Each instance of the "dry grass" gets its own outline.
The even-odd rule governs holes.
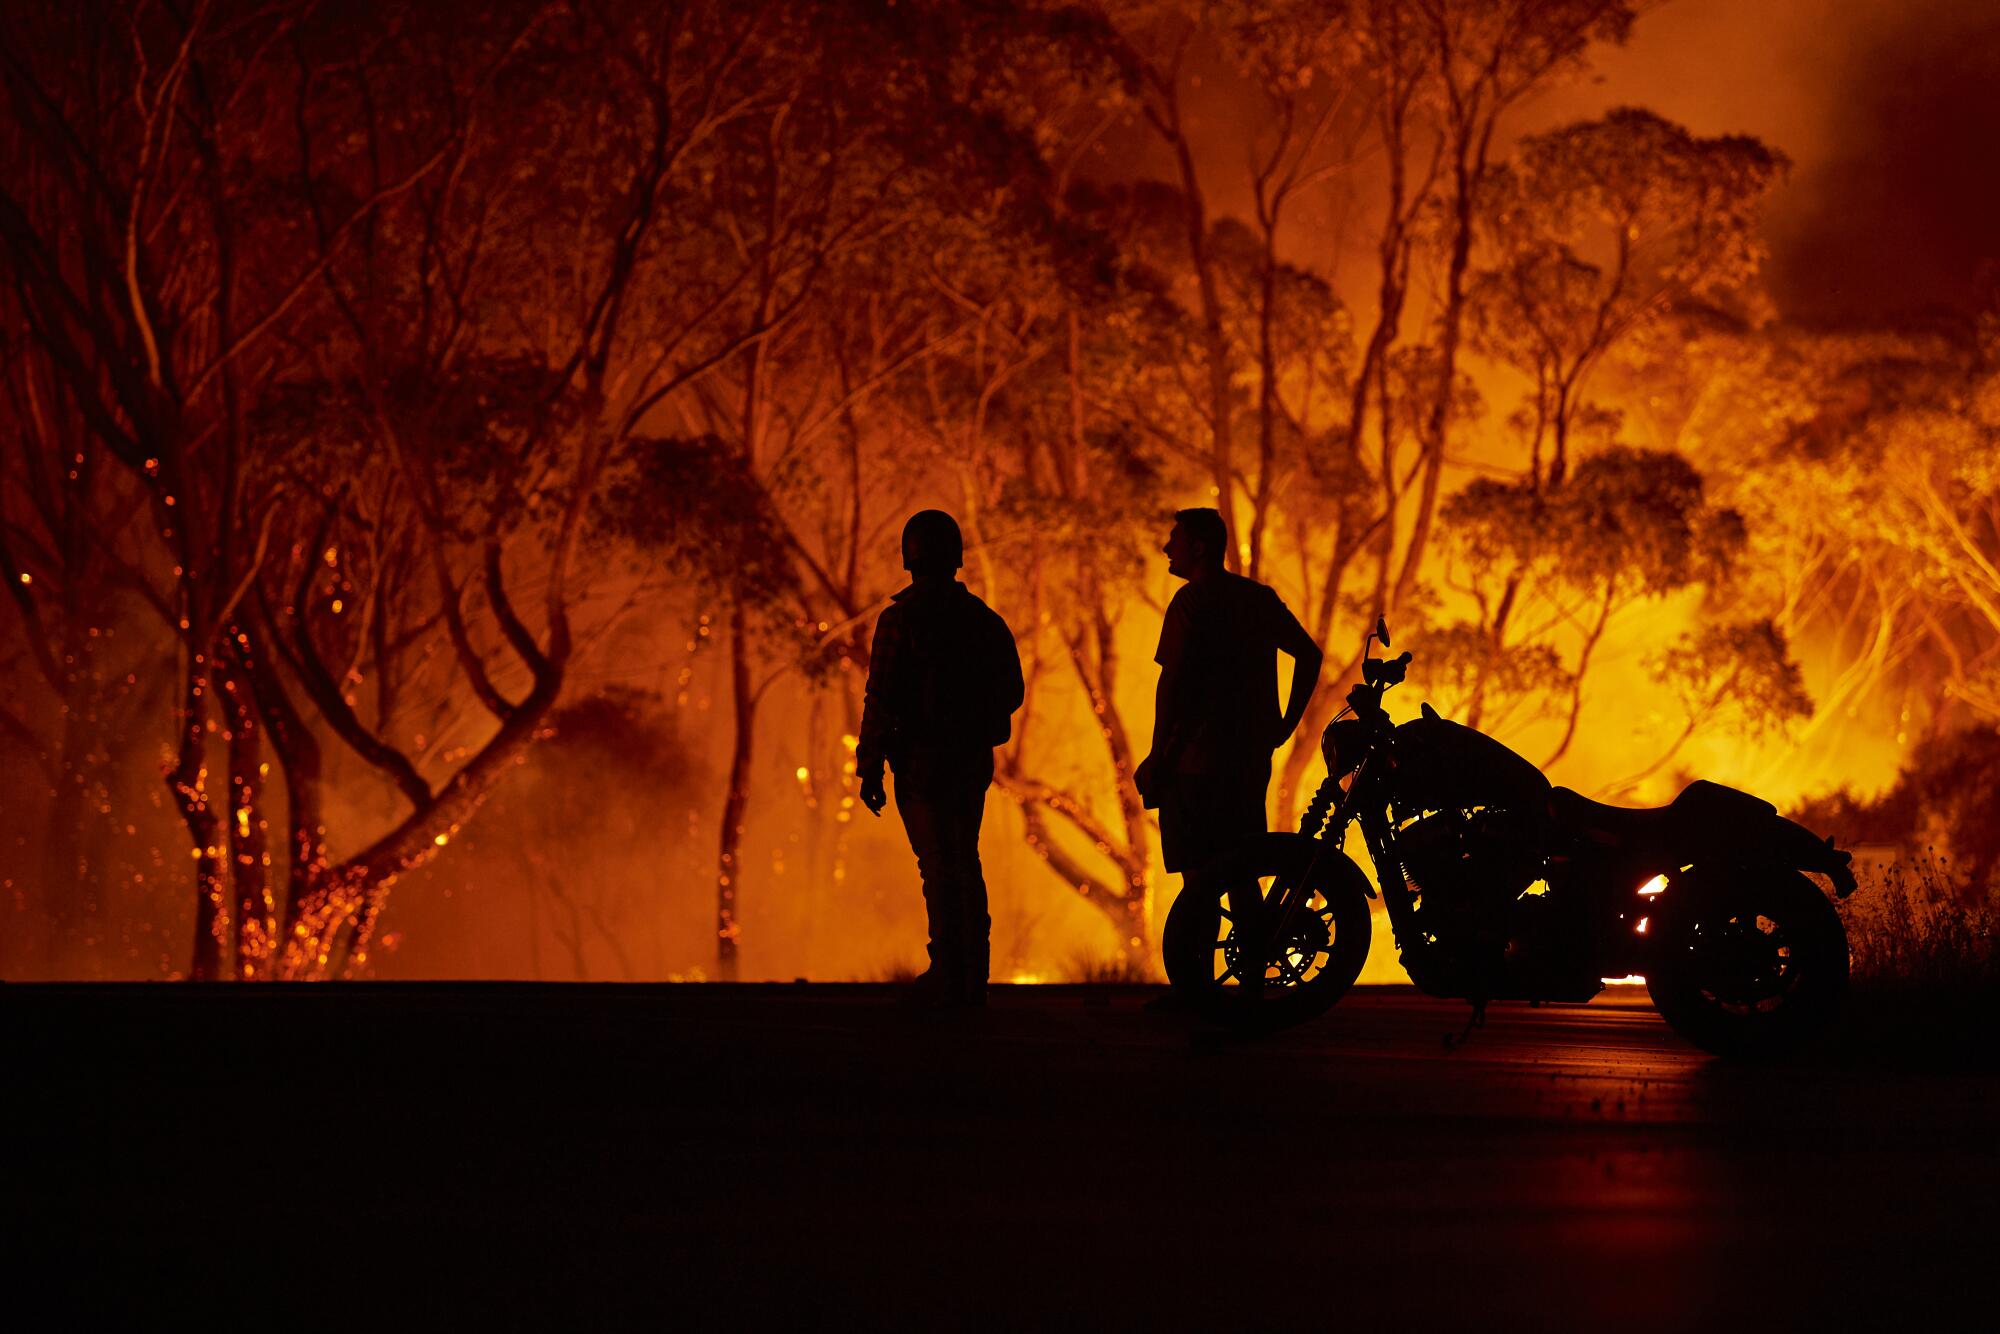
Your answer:
[[[1062,972],[1062,981],[1073,983],[1115,985],[1152,984],[1161,980],[1148,964],[1129,957],[1074,955]]]
[[[1840,909],[1849,933],[1854,989],[1841,1046],[1864,1063],[1987,1070],[2000,1063],[2000,1046],[1992,1038],[2000,1020],[2000,902],[1993,885],[1974,885],[1959,878],[1944,858],[1905,859],[1873,875],[1862,875],[1859,889]]]
[[[2000,947],[1996,947],[1996,927],[2000,927],[2000,902],[1993,887],[1959,882],[1945,858],[1927,857],[1900,861],[1863,880],[1859,889],[1841,908],[1850,940],[1855,985],[1943,992],[1978,992],[2000,988]]]

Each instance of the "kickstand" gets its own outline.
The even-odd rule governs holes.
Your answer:
[[[1457,1035],[1447,1034],[1443,1036],[1443,1048],[1448,1051],[1455,1050],[1464,1046],[1474,1030],[1483,1028],[1485,1019],[1486,1001],[1481,999],[1471,1001],[1472,1010],[1465,1026]]]

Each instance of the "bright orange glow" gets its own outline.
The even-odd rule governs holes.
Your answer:
[[[1601,978],[1600,981],[1607,986],[1645,986],[1646,980],[1643,976],[1634,974],[1616,978]]]
[[[1641,896],[1650,898],[1665,892],[1668,882],[1665,875],[1656,875],[1639,888],[1637,892]]]

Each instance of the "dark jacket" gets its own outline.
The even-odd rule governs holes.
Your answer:
[[[929,758],[984,754],[1009,739],[1012,715],[1023,703],[1024,687],[1015,641],[1004,620],[959,581],[913,583],[898,593],[878,621],[873,638],[863,717],[857,748],[857,772],[864,778],[879,774],[885,761],[899,773]]]

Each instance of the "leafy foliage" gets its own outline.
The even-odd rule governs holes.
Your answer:
[[[645,557],[663,562],[698,587],[726,590],[728,597],[767,612],[797,592],[797,575],[788,553],[785,527],[770,497],[738,451],[713,435],[693,437],[636,437],[628,442],[622,465],[599,501],[593,519],[607,537],[630,545]]]
[[[1738,734],[1757,738],[1812,714],[1812,704],[1783,634],[1768,620],[1708,626],[1686,635],[1648,660],[1650,672],[1675,698],[1691,726],[1722,726]]]
[[[1421,644],[1421,656],[1412,663],[1411,678],[1446,716],[1461,717],[1469,710],[1476,693],[1482,691],[1498,705],[1490,707],[1483,724],[1490,730],[1503,731],[1526,709],[1540,713],[1574,682],[1553,645],[1533,643],[1504,647],[1495,646],[1492,635],[1473,623],[1461,622],[1419,632],[1412,641]]]

